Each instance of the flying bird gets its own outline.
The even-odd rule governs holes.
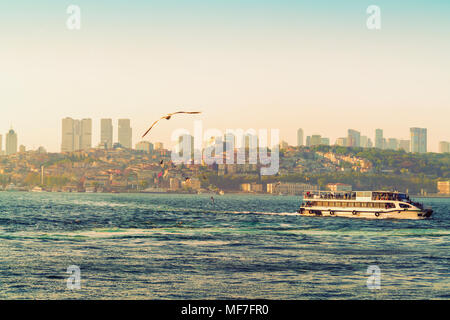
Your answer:
[[[195,112],[177,111],[179,112],[170,113],[165,116],[162,117],[158,120],[153,123],[150,127],[144,134],[142,137],[142,138],[146,136],[151,129],[161,120],[163,119],[170,120],[173,115],[178,114],[198,114],[202,112]]]

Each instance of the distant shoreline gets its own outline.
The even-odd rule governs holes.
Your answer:
[[[53,193],[58,194],[56,193],[69,194],[71,193],[76,194],[154,194],[177,195],[211,195],[222,196],[216,193],[210,192],[199,193],[179,192],[66,192],[60,191],[56,192],[52,191],[47,191],[37,192],[29,190],[0,190],[0,192],[4,192],[7,193],[11,192],[13,193],[17,192],[36,193]],[[302,195],[279,194],[263,193],[254,193],[234,191],[228,191],[224,195],[259,195],[282,196],[291,196],[302,197]],[[418,198],[440,198],[449,199],[450,195],[445,195],[432,194],[428,195],[410,195],[411,197]]]

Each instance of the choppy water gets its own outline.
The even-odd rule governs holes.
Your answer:
[[[425,203],[435,210],[433,219],[424,221],[364,220],[357,219],[301,217],[294,214],[300,202],[299,197],[226,195],[215,197],[215,204],[210,203],[210,195],[86,194],[14,193],[0,192],[0,299],[229,299],[240,298],[257,299],[450,299],[450,199],[423,199]],[[81,290],[67,290],[67,268],[72,264],[81,268]],[[377,265],[381,270],[381,290],[369,290],[366,285],[369,265]]]

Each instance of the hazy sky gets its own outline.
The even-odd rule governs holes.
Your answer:
[[[43,145],[50,151],[59,151],[61,140],[61,118],[93,118],[93,144],[98,145],[100,118],[114,118],[116,140],[117,118],[131,118],[135,144],[151,122],[165,113],[182,109],[204,111],[201,116],[179,117],[162,123],[150,133],[148,140],[169,143],[171,132],[177,128],[192,129],[194,119],[202,119],[205,127],[222,129],[279,128],[281,138],[295,145],[297,128],[303,128],[306,135],[321,134],[330,138],[332,143],[351,127],[374,139],[375,128],[383,128],[386,137],[409,139],[409,127],[428,127],[429,150],[436,152],[439,140],[450,140],[450,0],[395,1],[379,0],[327,1],[247,0],[169,1],[105,0],[99,1],[77,0],[65,1],[16,0],[0,2],[0,134],[4,135],[12,124],[19,137],[19,143],[31,148]],[[67,8],[71,3],[81,6],[81,31],[69,31],[66,26]],[[376,3],[381,9],[381,31],[368,30],[366,26],[366,7]]]

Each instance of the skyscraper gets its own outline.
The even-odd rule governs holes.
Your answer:
[[[393,150],[397,150],[399,145],[399,143],[397,139],[393,138],[389,138],[388,141],[388,149]]]
[[[383,149],[384,145],[383,144],[383,130],[381,129],[376,129],[375,132],[375,148],[382,149]]]
[[[5,145],[6,151],[6,155],[9,155],[17,153],[17,135],[14,131],[13,129],[10,129],[8,133],[6,135],[6,147]]]
[[[234,134],[229,132],[227,133],[225,133],[224,138],[225,146],[225,150],[234,150],[236,146],[236,139]]]
[[[179,156],[184,157],[182,158],[186,160],[190,159],[193,159],[194,153],[194,137],[188,134],[184,134],[179,136],[178,141],[178,150]],[[209,146],[209,148],[214,148],[213,144],[212,146]]]
[[[360,139],[360,132],[357,131],[352,129],[348,129],[348,135],[347,142],[349,147],[359,147],[361,146]]]
[[[118,122],[118,142],[122,147],[130,149],[132,148],[132,129],[130,125],[130,119],[119,119]]]
[[[111,150],[113,143],[113,130],[112,119],[101,119],[101,131],[100,144],[106,148]]]
[[[67,117],[67,118],[62,119],[62,137],[61,152],[71,152],[91,148],[92,144],[92,119],[75,120],[71,118]]]
[[[80,141],[80,149],[85,150],[90,149],[92,146],[92,120],[90,119],[83,119],[81,120]]]
[[[303,129],[299,128],[297,131],[297,146],[299,147],[304,145],[303,140],[304,142],[304,134]]]
[[[416,153],[426,153],[427,151],[427,129],[425,128],[410,128],[411,138],[411,152]]]
[[[365,148],[369,147],[368,146],[369,140],[367,136],[361,136],[360,139],[360,147]]]
[[[322,143],[322,139],[321,135],[312,135],[310,139],[310,145],[312,146],[321,145]]]
[[[61,152],[70,152],[74,151],[74,127],[75,121],[71,118],[67,117],[67,118],[62,119],[62,135]]]
[[[330,145],[330,140],[331,139],[322,137],[321,140],[321,144],[324,145]]]

